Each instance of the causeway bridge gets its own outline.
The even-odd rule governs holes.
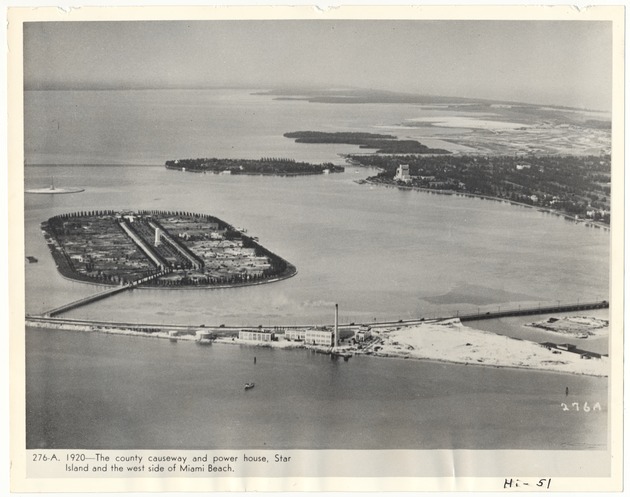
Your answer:
[[[430,321],[459,318],[463,322],[468,321],[532,315],[557,313],[609,308],[609,301],[604,300],[600,301],[539,306],[492,312],[482,312],[452,315],[447,317],[417,318],[405,320],[358,323],[340,323],[339,327],[345,329],[356,329],[362,326],[369,326],[373,328],[397,326],[411,326]],[[134,287],[169,272],[165,270],[157,274],[138,280],[126,285],[109,289],[103,292],[84,298],[49,311],[40,316],[28,316],[35,321],[44,321],[75,308],[103,299]],[[171,329],[192,329],[197,327],[191,325],[163,324],[148,324],[105,322],[74,320],[52,319],[51,322],[75,324],[96,324],[125,327],[140,327]],[[218,326],[207,326],[206,329],[218,332],[235,332],[244,327],[250,328],[251,326],[222,325]],[[284,325],[265,327],[285,330],[290,329],[301,329],[322,326],[321,324]]]
[[[559,312],[571,312],[585,310],[602,309],[609,308],[609,302],[605,300],[602,301],[566,304],[550,305],[525,308],[513,309],[502,311],[481,313],[481,312],[462,315],[457,316],[463,322],[468,321],[488,319],[494,319],[504,317],[510,317],[552,313]]]
[[[53,317],[71,310],[109,297],[114,295],[134,288],[142,284],[164,275],[170,272],[170,269],[163,269],[162,271],[142,278],[129,283],[114,287],[106,290],[80,299],[47,311],[43,315],[46,317]]]
[[[430,321],[459,318],[462,322],[478,320],[494,319],[506,317],[511,317],[546,314],[565,312],[570,312],[599,309],[605,309],[609,308],[609,303],[606,299],[601,301],[569,303],[560,303],[556,305],[541,305],[530,307],[483,312],[479,311],[475,313],[463,314],[458,313],[454,315],[444,317],[420,318],[415,318],[406,320],[365,323],[365,325],[373,327],[408,326],[420,324],[426,321]]]

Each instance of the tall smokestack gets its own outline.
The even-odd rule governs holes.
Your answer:
[[[334,340],[333,347],[337,346],[339,342],[338,331],[338,304],[335,304],[335,312],[334,333]]]
[[[155,228],[155,235],[154,246],[157,247],[161,244],[160,243],[161,232],[160,228]]]

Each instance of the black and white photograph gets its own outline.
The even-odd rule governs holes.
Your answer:
[[[412,479],[406,490],[439,489],[423,479],[450,480],[455,491],[459,477],[486,479],[478,488],[501,490],[620,489],[623,338],[622,306],[623,180],[623,7],[598,7],[581,10],[568,7],[519,9],[436,10],[343,8],[326,12],[291,8],[246,14],[246,8],[148,9],[9,9],[9,32],[17,68],[11,79],[9,188],[18,196],[12,207],[11,305],[12,369],[24,375],[12,381],[12,411],[22,433],[12,439],[15,489],[42,491],[67,488],[100,490],[150,490],[167,480],[176,488],[260,490],[281,488],[283,478],[374,478]],[[342,490],[333,484],[299,485],[294,490]]]

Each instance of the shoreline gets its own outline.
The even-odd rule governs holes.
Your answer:
[[[282,339],[271,342],[257,342],[238,339],[238,333],[243,327],[228,328],[224,327],[198,327],[183,325],[128,325],[121,323],[112,323],[81,321],[74,323],[36,316],[25,316],[25,326],[35,328],[79,332],[89,332],[145,338],[166,339],[175,342],[181,341],[207,345],[214,343],[261,348],[288,349],[303,349],[318,353],[332,355],[333,351],[332,347],[320,346],[309,346],[301,342]],[[472,358],[466,359],[455,357],[436,357],[428,355],[409,354],[409,349],[397,351],[390,348],[374,351],[375,342],[365,349],[359,350],[342,347],[337,350],[340,355],[359,356],[406,360],[428,361],[437,363],[512,369],[596,377],[608,377],[609,373],[558,369],[558,364],[527,365],[510,363],[494,363]],[[497,340],[504,340],[508,337],[463,327],[458,319],[451,318],[426,322],[419,326],[430,325],[440,326],[457,324],[461,327],[456,331],[461,335],[465,329],[472,331],[472,336],[481,335],[497,337]],[[540,344],[523,340],[509,339],[514,341],[514,345],[532,344],[544,350]],[[202,339],[197,334],[201,330],[215,335],[212,339]],[[395,330],[389,329],[377,333],[383,346],[383,340],[380,336]],[[312,327],[292,327],[292,329],[307,329]],[[414,326],[401,327],[408,330]],[[446,356],[450,350],[444,350]],[[469,339],[470,332],[465,338]],[[131,327],[141,328],[135,330]],[[399,326],[395,331],[401,330]]]
[[[461,196],[471,198],[476,198],[507,203],[511,205],[520,206],[561,217],[568,221],[571,221],[577,224],[584,224],[584,226],[610,231],[610,226],[599,222],[585,219],[576,220],[575,218],[564,212],[548,208],[531,205],[503,198],[465,192],[461,192],[453,190],[439,190],[428,188],[400,185],[393,183],[389,183],[376,181],[366,178],[366,179],[354,181],[359,184],[368,184],[376,186],[382,186],[395,188],[403,190],[426,192],[443,195],[450,195]]]
[[[157,285],[153,286],[149,285],[145,286],[141,285],[135,288],[147,290],[182,290],[186,291],[195,290],[202,290],[225,289],[252,286],[261,285],[285,280],[293,277],[298,274],[297,268],[292,265],[292,270],[289,274],[275,276],[267,279],[251,282],[245,282],[229,284],[213,285],[190,285],[174,287],[161,286]]]
[[[502,365],[486,364],[475,362],[461,362],[442,359],[430,358],[420,358],[405,356],[398,356],[394,355],[373,353],[368,356],[380,359],[416,360],[417,361],[430,362],[442,364],[450,364],[463,366],[467,366],[487,368],[506,369],[531,371],[549,374],[551,374],[585,376],[596,378],[607,378],[609,375],[601,375],[576,372],[571,372],[523,366],[511,365]],[[356,354],[364,356],[365,354]]]
[[[177,291],[225,289],[259,285],[281,281],[288,279],[297,275],[298,271],[296,267],[287,263],[291,266],[293,271],[289,274],[276,276],[268,279],[259,281],[217,285],[199,285],[175,286],[171,287],[155,285],[156,286],[146,285],[140,285],[133,287],[133,289],[150,290],[166,290]],[[120,286],[120,284],[111,283],[94,282],[77,279],[71,277],[63,274],[56,265],[57,272],[60,276],[68,281],[105,288],[115,288]]]

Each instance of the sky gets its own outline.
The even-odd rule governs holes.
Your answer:
[[[296,87],[356,87],[430,95],[465,97],[559,105],[610,111],[612,87],[612,23],[591,21],[455,21],[325,20],[222,21],[144,21],[27,23],[24,28],[24,80],[26,89],[77,88],[245,87],[251,88]]]

